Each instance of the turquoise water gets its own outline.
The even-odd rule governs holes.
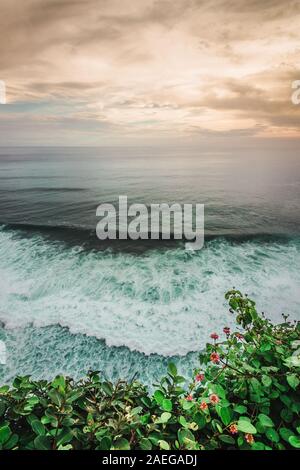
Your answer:
[[[233,326],[233,319],[224,300],[224,293],[234,285],[257,300],[258,307],[274,320],[280,320],[282,312],[290,313],[291,317],[299,319],[300,289],[300,243],[297,199],[299,195],[299,165],[282,171],[283,162],[272,167],[272,179],[263,174],[266,160],[250,171],[244,185],[231,186],[233,167],[240,176],[241,168],[238,158],[224,155],[190,157],[186,166],[176,157],[169,169],[169,178],[156,171],[158,166],[162,172],[162,157],[153,170],[149,163],[144,177],[140,158],[132,152],[134,157],[112,155],[108,158],[96,158],[95,149],[84,164],[79,152],[65,156],[62,151],[23,150],[4,152],[0,161],[2,198],[0,204],[0,339],[5,341],[7,349],[7,364],[0,367],[0,382],[10,381],[16,373],[47,377],[63,372],[78,378],[91,368],[100,370],[111,379],[138,377],[150,384],[162,375],[171,356],[184,375],[189,375],[197,362],[197,352],[203,347],[212,331],[222,332],[223,326]],[[207,202],[206,216],[208,236],[203,250],[193,253],[185,252],[182,242],[148,245],[142,243],[99,245],[95,237],[95,207],[102,202],[115,201],[119,190],[136,202]],[[144,149],[141,159],[145,166],[146,153]],[[254,190],[255,175],[260,178]],[[297,162],[292,154],[291,163]]]

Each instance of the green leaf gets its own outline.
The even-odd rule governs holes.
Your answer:
[[[260,351],[263,352],[269,351],[271,348],[271,344],[268,342],[263,342],[260,348]]]
[[[171,376],[172,375],[173,377],[177,376],[177,369],[174,363],[170,362],[168,365],[168,370]]]
[[[142,424],[146,424],[149,423],[150,417],[151,416],[150,413],[147,413],[145,414],[141,416],[140,415],[140,420]]]
[[[178,374],[174,379],[174,380],[176,383],[177,384],[182,383],[186,381],[185,377],[181,376],[178,376]]]
[[[183,404],[182,406],[184,410],[188,410],[194,407],[194,403],[193,401],[189,401],[185,400],[184,399]]]
[[[300,448],[300,437],[298,436],[291,436],[289,439],[289,443],[294,447],[296,448]]]
[[[143,408],[140,406],[138,406],[134,408],[131,411],[131,415],[134,416],[139,415],[139,414],[142,410]]]
[[[73,391],[72,393],[68,394],[66,398],[66,402],[69,404],[72,403],[82,396],[82,391],[80,390],[76,390],[78,391]]]
[[[33,407],[40,402],[39,398],[35,396],[34,396],[27,398],[27,403],[32,407]]]
[[[280,415],[283,420],[288,423],[292,422],[293,418],[293,413],[290,409],[286,408],[285,408],[281,410]]]
[[[166,411],[172,411],[172,401],[168,399],[164,399],[162,403],[162,408]]]
[[[262,388],[260,382],[255,378],[251,378],[250,381],[252,387],[255,393],[259,395],[261,394]]]
[[[65,379],[62,375],[55,377],[55,378],[52,382],[52,387],[57,388],[61,388],[59,389],[64,390],[66,385]]]
[[[286,395],[282,395],[281,394],[280,399],[286,406],[287,407],[289,407],[290,406],[292,401],[290,397]]]
[[[226,397],[226,392],[224,388],[222,386],[218,384],[214,384],[212,388],[214,393],[216,393],[220,398],[225,399]]]
[[[251,419],[247,416],[242,416],[238,419],[241,421],[244,421],[251,422]]]
[[[59,445],[58,448],[59,452],[60,450],[65,451],[72,450],[73,448],[74,447],[70,444],[68,444],[64,446],[63,445]]]
[[[226,407],[222,407],[218,413],[222,421],[225,426],[229,425],[232,420],[232,413],[230,409],[231,408]]]
[[[161,440],[162,436],[161,433],[156,432],[152,432],[152,433],[148,435],[149,440],[156,446],[157,444],[158,446],[158,441]]]
[[[252,445],[251,449],[256,451],[260,451],[265,450],[265,445],[261,442],[254,442]]]
[[[46,430],[44,425],[39,420],[35,419],[31,422],[31,426],[35,434],[42,436],[46,434]]]
[[[182,427],[187,428],[188,428],[189,424],[186,420],[184,416],[180,416],[178,420]]]
[[[267,375],[263,375],[262,378],[262,382],[265,387],[269,387],[272,383],[272,379],[268,376]]]
[[[264,414],[260,414],[259,413],[258,418],[261,424],[265,427],[274,427],[274,424],[270,417]]]
[[[130,445],[128,440],[124,438],[119,438],[114,442],[113,446],[115,450],[130,450]]]
[[[151,399],[149,397],[145,396],[146,397],[141,397],[141,402],[146,406],[144,407],[150,408],[151,406]]]
[[[237,426],[238,426],[238,430],[244,433],[255,434],[257,432],[255,427],[248,421],[239,419]]]
[[[289,438],[292,436],[294,436],[294,434],[290,429],[283,427],[279,429],[279,433],[283,440],[286,440],[284,441],[289,442]]]
[[[275,443],[278,443],[280,439],[279,435],[275,429],[271,428],[267,428],[266,433],[266,437],[267,435],[268,439]]]
[[[111,446],[111,439],[107,436],[103,437],[98,439],[97,435],[96,433],[96,437],[99,441],[98,449],[101,450],[110,450]]]
[[[15,378],[13,382],[13,387],[17,389],[19,389],[22,382],[22,378],[18,376],[16,377]]]
[[[238,413],[239,414],[243,414],[247,412],[247,408],[245,406],[241,405],[237,405],[234,407],[234,411]]]
[[[300,382],[296,374],[288,374],[287,377],[287,381],[291,388],[294,388],[292,389],[296,390]]]
[[[172,416],[171,413],[167,412],[163,412],[159,419],[155,422],[160,423],[167,423],[168,421],[171,417]]]
[[[195,441],[195,438],[193,434],[190,430],[186,429],[180,429],[178,432],[178,437],[179,443],[183,446],[187,444],[188,444],[189,441]]]
[[[49,391],[49,396],[52,402],[58,406],[60,407],[62,404],[62,397],[60,393],[55,389]]]
[[[102,385],[102,389],[104,392],[104,393],[110,397],[113,395],[113,388],[111,383],[107,382],[103,382]]]
[[[152,448],[152,444],[150,440],[146,438],[142,438],[140,442],[140,448],[143,450],[151,450]]]
[[[289,367],[299,367],[300,365],[300,354],[298,355],[293,355],[285,360],[285,364]]]
[[[50,450],[51,448],[51,441],[50,437],[46,436],[37,436],[34,440],[34,444],[36,449],[39,450]]]
[[[64,428],[60,434],[57,442],[59,446],[60,445],[64,445],[68,443],[73,439],[73,435],[72,431],[68,428]]]
[[[3,425],[5,426],[0,427],[0,443],[3,444],[8,440],[11,435],[11,431],[9,426],[7,425]]]
[[[3,446],[4,449],[9,450],[14,448],[17,444],[19,440],[19,438],[17,434],[12,434],[8,440],[7,440]]]
[[[233,437],[228,435],[222,434],[218,436],[221,441],[227,444],[230,444],[235,445],[235,441]]]
[[[197,412],[194,416],[194,420],[198,426],[199,429],[202,429],[206,424],[206,419],[203,413]]]
[[[61,424],[63,425],[61,426],[68,427],[72,427],[74,425],[75,421],[75,419],[68,417],[67,417],[63,419]]]
[[[165,397],[162,391],[158,390],[156,390],[153,396],[154,396],[154,398],[158,405],[161,405],[163,401],[165,398]]]
[[[164,440],[159,440],[158,443],[161,449],[166,450],[170,450],[170,447],[168,443]]]

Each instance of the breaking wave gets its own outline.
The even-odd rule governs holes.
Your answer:
[[[256,299],[259,306],[275,320],[279,320],[281,312],[287,312],[299,320],[300,288],[300,241],[297,237],[284,240],[248,240],[240,242],[219,238],[208,241],[203,250],[193,253],[185,252],[180,246],[169,249],[155,249],[137,253],[121,252],[110,250],[83,249],[80,245],[69,245],[62,241],[45,238],[44,234],[34,233],[25,237],[20,231],[2,226],[0,233],[0,319],[7,329],[24,328],[30,325],[36,328],[58,325],[68,329],[70,333],[87,335],[104,341],[108,347],[125,347],[132,351],[137,351],[146,355],[155,354],[162,356],[183,356],[192,351],[198,351],[205,343],[211,330],[220,331],[224,326],[232,323],[232,319],[223,300],[225,291],[235,286]]]

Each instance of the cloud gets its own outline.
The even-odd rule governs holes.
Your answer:
[[[142,134],[177,136],[194,135],[195,130],[232,135],[241,135],[244,131],[254,135],[300,136],[300,108],[291,104],[291,81],[300,78],[300,19],[299,2],[295,0],[190,0],[132,0],[122,2],[115,0],[2,0],[0,6],[0,24],[2,40],[0,44],[0,79],[6,81],[9,103],[28,103],[28,119],[44,121],[61,119],[61,112],[67,113],[59,123],[69,131],[75,115],[74,132],[85,128],[84,121],[94,122],[94,133],[103,123],[112,140],[115,133],[124,137]],[[0,109],[2,121],[7,114],[7,107]],[[45,103],[49,106],[38,107],[38,103]],[[61,109],[59,104],[68,102]],[[13,125],[12,115],[8,121]]]

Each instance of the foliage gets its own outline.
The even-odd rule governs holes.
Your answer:
[[[139,382],[127,383],[119,380],[116,384],[105,381],[94,371],[77,383],[67,377],[58,376],[52,382],[31,380],[29,376],[15,378],[12,387],[4,386],[0,389],[0,449],[51,449],[58,450],[81,449],[115,450],[138,449],[180,449],[184,450],[239,449],[259,450],[300,448],[300,395],[299,391],[300,373],[300,323],[289,323],[286,315],[282,324],[275,325],[257,313],[254,302],[234,289],[226,294],[231,314],[236,313],[237,326],[244,332],[230,332],[230,328],[224,327],[222,342],[216,332],[211,335],[212,340],[200,355],[201,370],[196,370],[194,380],[187,389],[185,378],[179,375],[174,364],[169,364],[167,376],[163,377],[152,395]]]

